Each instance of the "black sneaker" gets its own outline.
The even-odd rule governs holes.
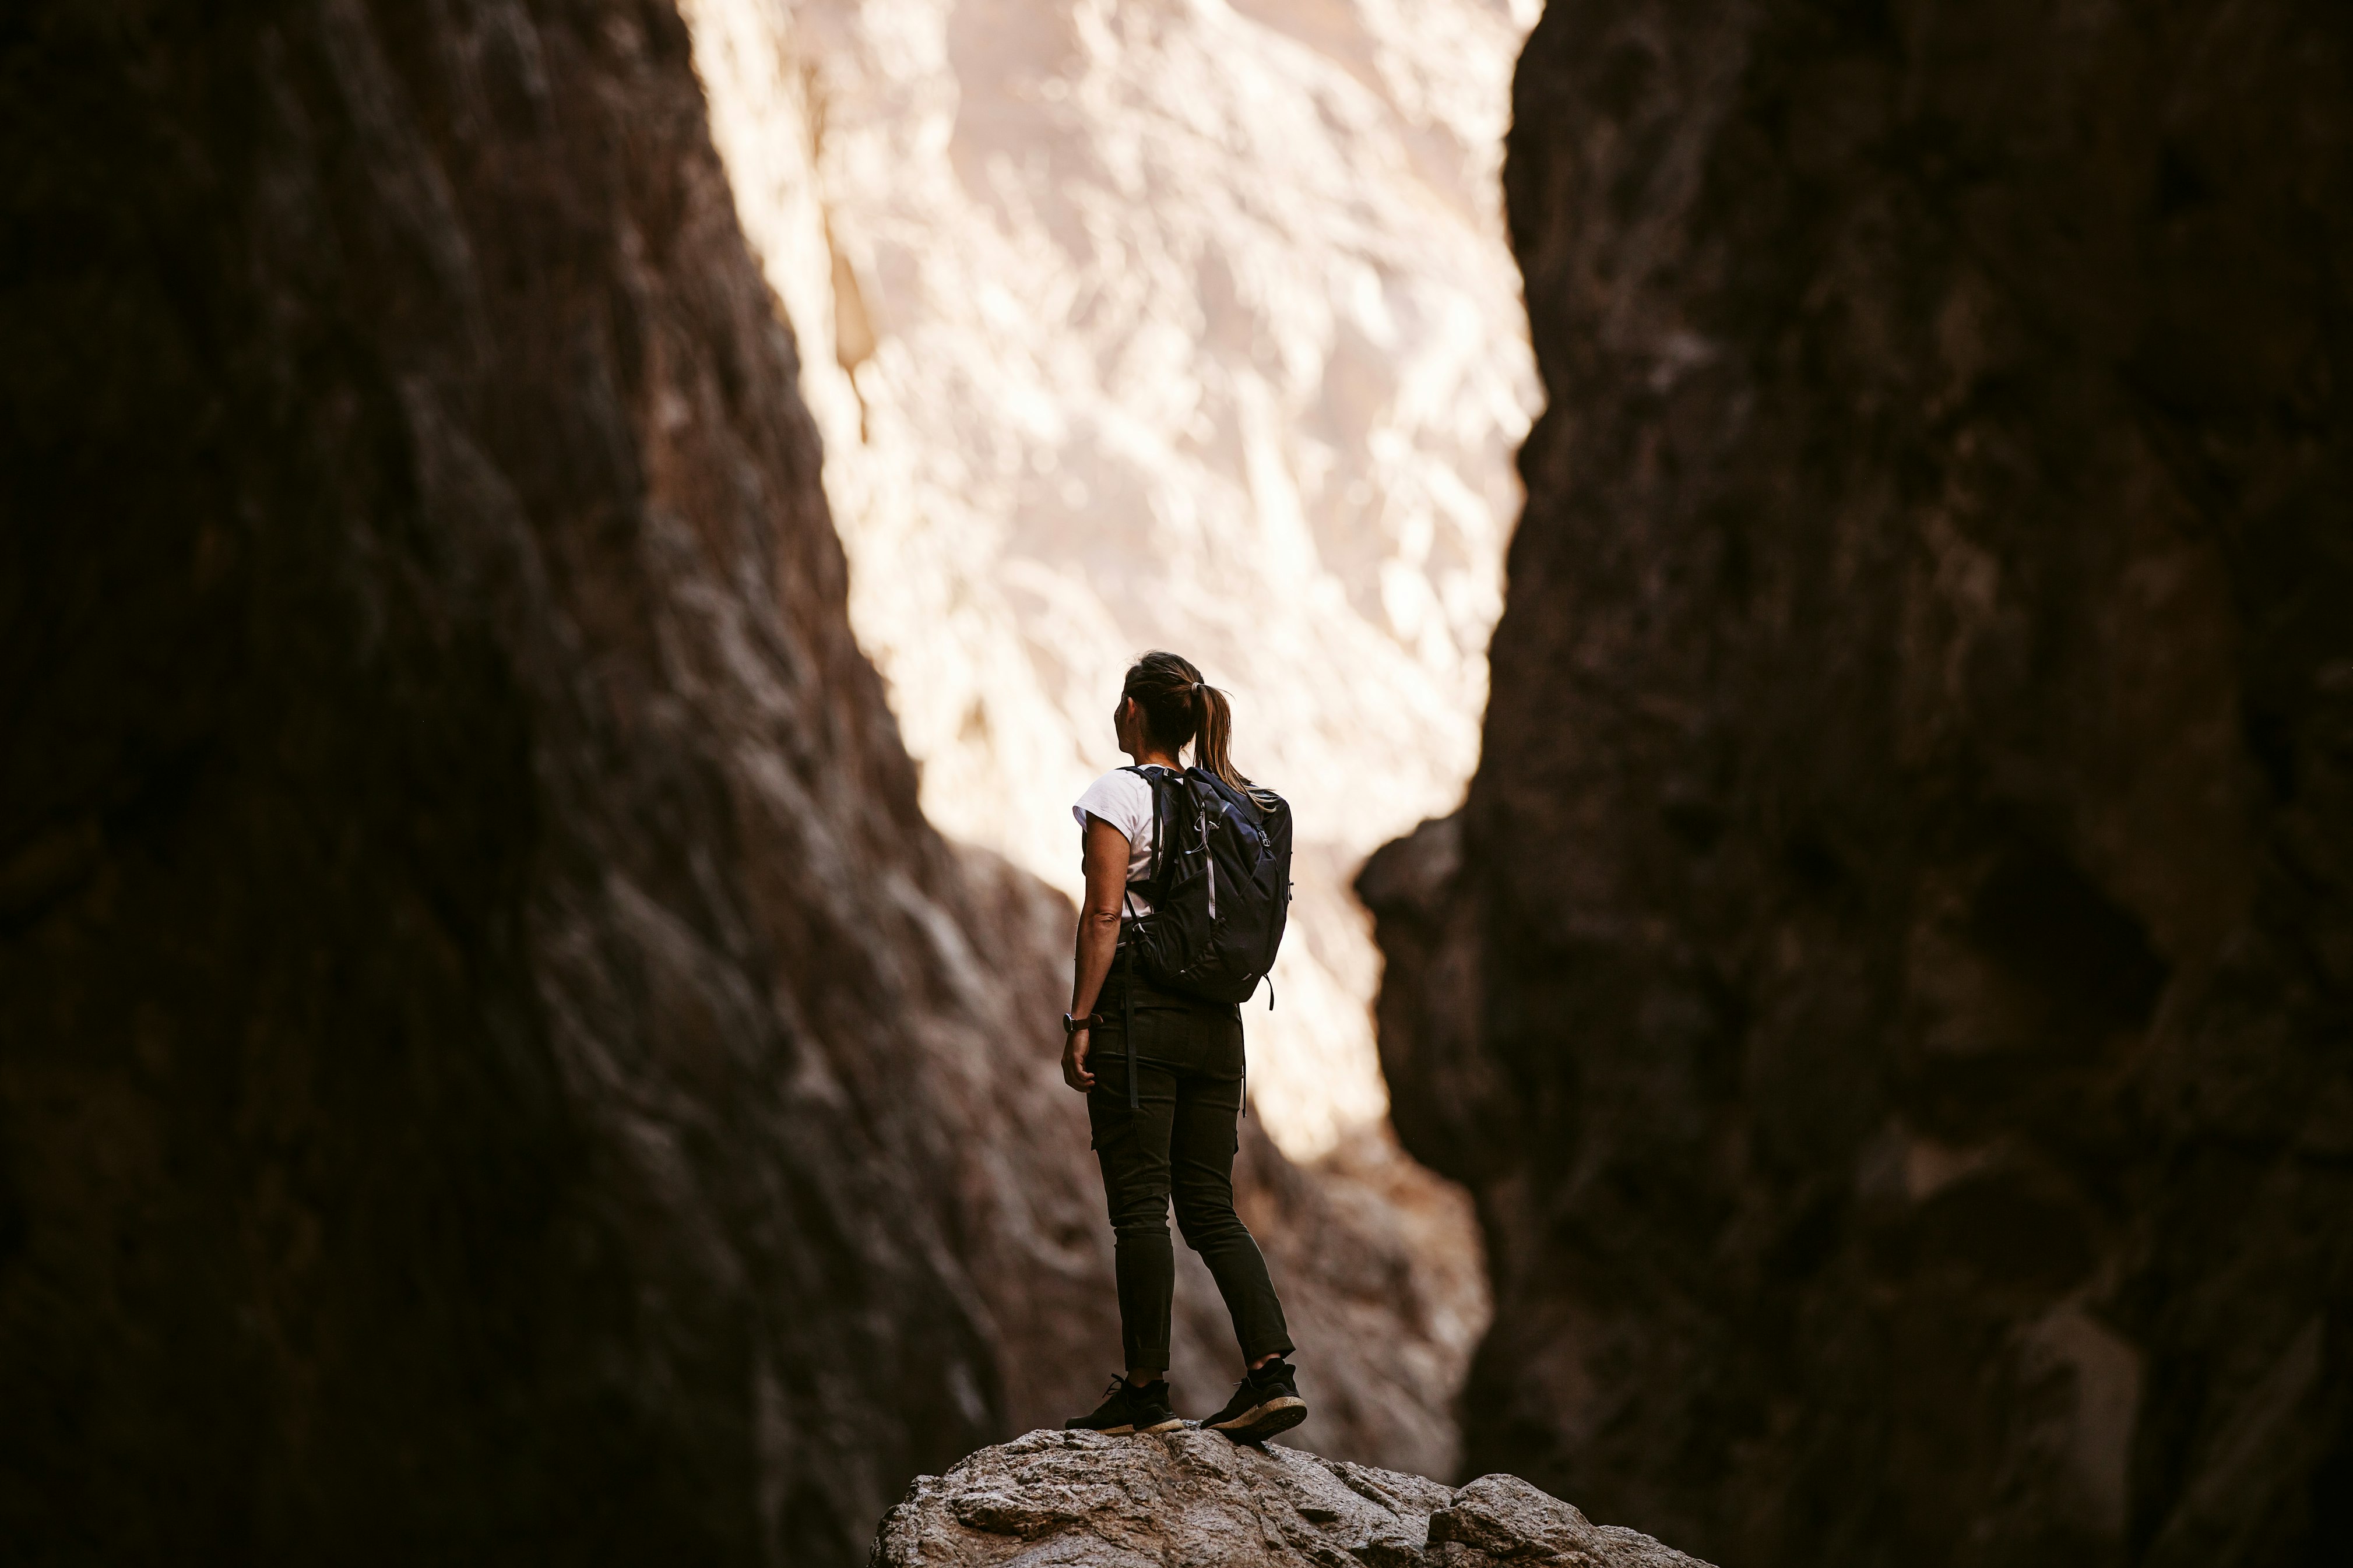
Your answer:
[[[1113,1378],[1103,1403],[1092,1414],[1065,1421],[1065,1430],[1089,1430],[1109,1435],[1165,1432],[1180,1428],[1184,1424],[1170,1406],[1168,1386],[1165,1379],[1137,1387],[1123,1376]]]
[[[1297,1392],[1294,1369],[1284,1360],[1279,1358],[1248,1373],[1224,1408],[1201,1423],[1208,1429],[1219,1431],[1236,1442],[1256,1444],[1303,1423],[1308,1408]]]

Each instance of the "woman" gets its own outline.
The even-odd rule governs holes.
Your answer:
[[[1082,829],[1085,895],[1078,926],[1071,1012],[1065,1016],[1064,1079],[1088,1097],[1089,1115],[1115,1237],[1115,1268],[1126,1368],[1097,1410],[1065,1426],[1113,1434],[1166,1431],[1184,1425],[1170,1407],[1167,1384],[1174,1261],[1166,1221],[1171,1196],[1183,1238],[1208,1264],[1232,1317],[1246,1372],[1229,1405],[1203,1425],[1251,1443],[1298,1425],[1307,1414],[1287,1356],[1294,1350],[1261,1251],[1234,1210],[1231,1174],[1242,1096],[1244,1046],[1239,1007],[1155,987],[1118,962],[1121,941],[1147,914],[1154,846],[1154,788],[1138,772],[1121,768],[1098,778],[1072,807]],[[1113,721],[1119,746],[1139,768],[1181,772],[1180,753],[1191,743],[1197,767],[1248,790],[1229,759],[1230,706],[1187,659],[1152,651],[1128,670]],[[1123,1032],[1133,1016],[1134,1050]]]

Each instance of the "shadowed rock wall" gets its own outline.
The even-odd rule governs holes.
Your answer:
[[[960,1181],[953,1128],[989,1119],[981,1046],[1018,995],[1041,1011],[1055,977],[1023,929],[1039,897],[1025,881],[968,879],[916,812],[912,771],[842,615],[843,575],[786,336],[741,243],[676,18],[659,5],[323,5],[36,6],[7,32],[6,463],[0,956],[1,1534],[60,1560],[630,1556],[850,1561],[908,1470],[947,1461],[999,1428],[1005,1396],[978,1279],[996,1267],[964,1223],[1006,1193]]]
[[[856,647],[790,339],[744,247],[676,16],[666,5],[40,5],[0,25],[0,388],[6,527],[0,534],[0,1512],[12,1561],[554,1559],[851,1563],[911,1475],[1082,1404],[1117,1353],[1109,1244],[1080,1100],[1059,1084],[1050,1020],[1065,1001],[1071,909],[1029,878],[933,835],[875,676]],[[1411,1228],[1452,1199],[1399,1167],[1351,1184],[1302,1172],[1253,1135],[1240,1184],[1331,1387],[1314,1439],[1349,1456],[1443,1468],[1454,1449],[1445,1405],[1481,1292],[1419,1273]],[[1200,1402],[1235,1356],[1189,1275],[1179,1372]],[[1421,1205],[1357,1202],[1388,1180]]]
[[[1382,851],[1362,878],[1389,960],[1380,1026],[1399,1131],[1414,1153],[1477,1191],[1498,1311],[1465,1402],[1469,1470],[1511,1468],[1592,1510],[1727,1563],[2294,1563],[2353,1555],[2353,23],[2341,6],[1554,3],[1520,63],[1505,185],[1549,406],[1522,457],[1531,500],[1512,550],[1482,765],[1462,814]]]

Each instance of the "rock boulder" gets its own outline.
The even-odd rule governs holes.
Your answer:
[[[1421,1477],[1333,1460],[1283,1447],[1241,1447],[1213,1433],[1189,1429],[1162,1436],[1125,1437],[1042,1430],[969,1456],[943,1476],[921,1476],[878,1531],[869,1568],[939,1568],[1082,1563],[1097,1568],[1168,1564],[1395,1568],[1476,1568],[1508,1562],[1588,1568],[1705,1568],[1696,1561],[1630,1529],[1595,1525],[1575,1508],[1509,1475],[1488,1475],[1455,1489]]]

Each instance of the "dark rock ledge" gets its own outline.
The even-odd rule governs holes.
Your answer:
[[[1631,1530],[1591,1524],[1577,1509],[1510,1475],[1488,1475],[1456,1489],[1418,1476],[1373,1468],[1281,1447],[1242,1448],[1214,1434],[1190,1429],[1164,1436],[1120,1437],[1043,1430],[971,1454],[943,1476],[921,1476],[878,1531],[869,1568],[965,1568],[968,1565],[1087,1564],[1089,1568],[1216,1568],[1222,1564],[1314,1565],[1317,1568],[1480,1568],[1495,1563],[1569,1565],[1573,1568],[1705,1568],[1704,1564]]]

